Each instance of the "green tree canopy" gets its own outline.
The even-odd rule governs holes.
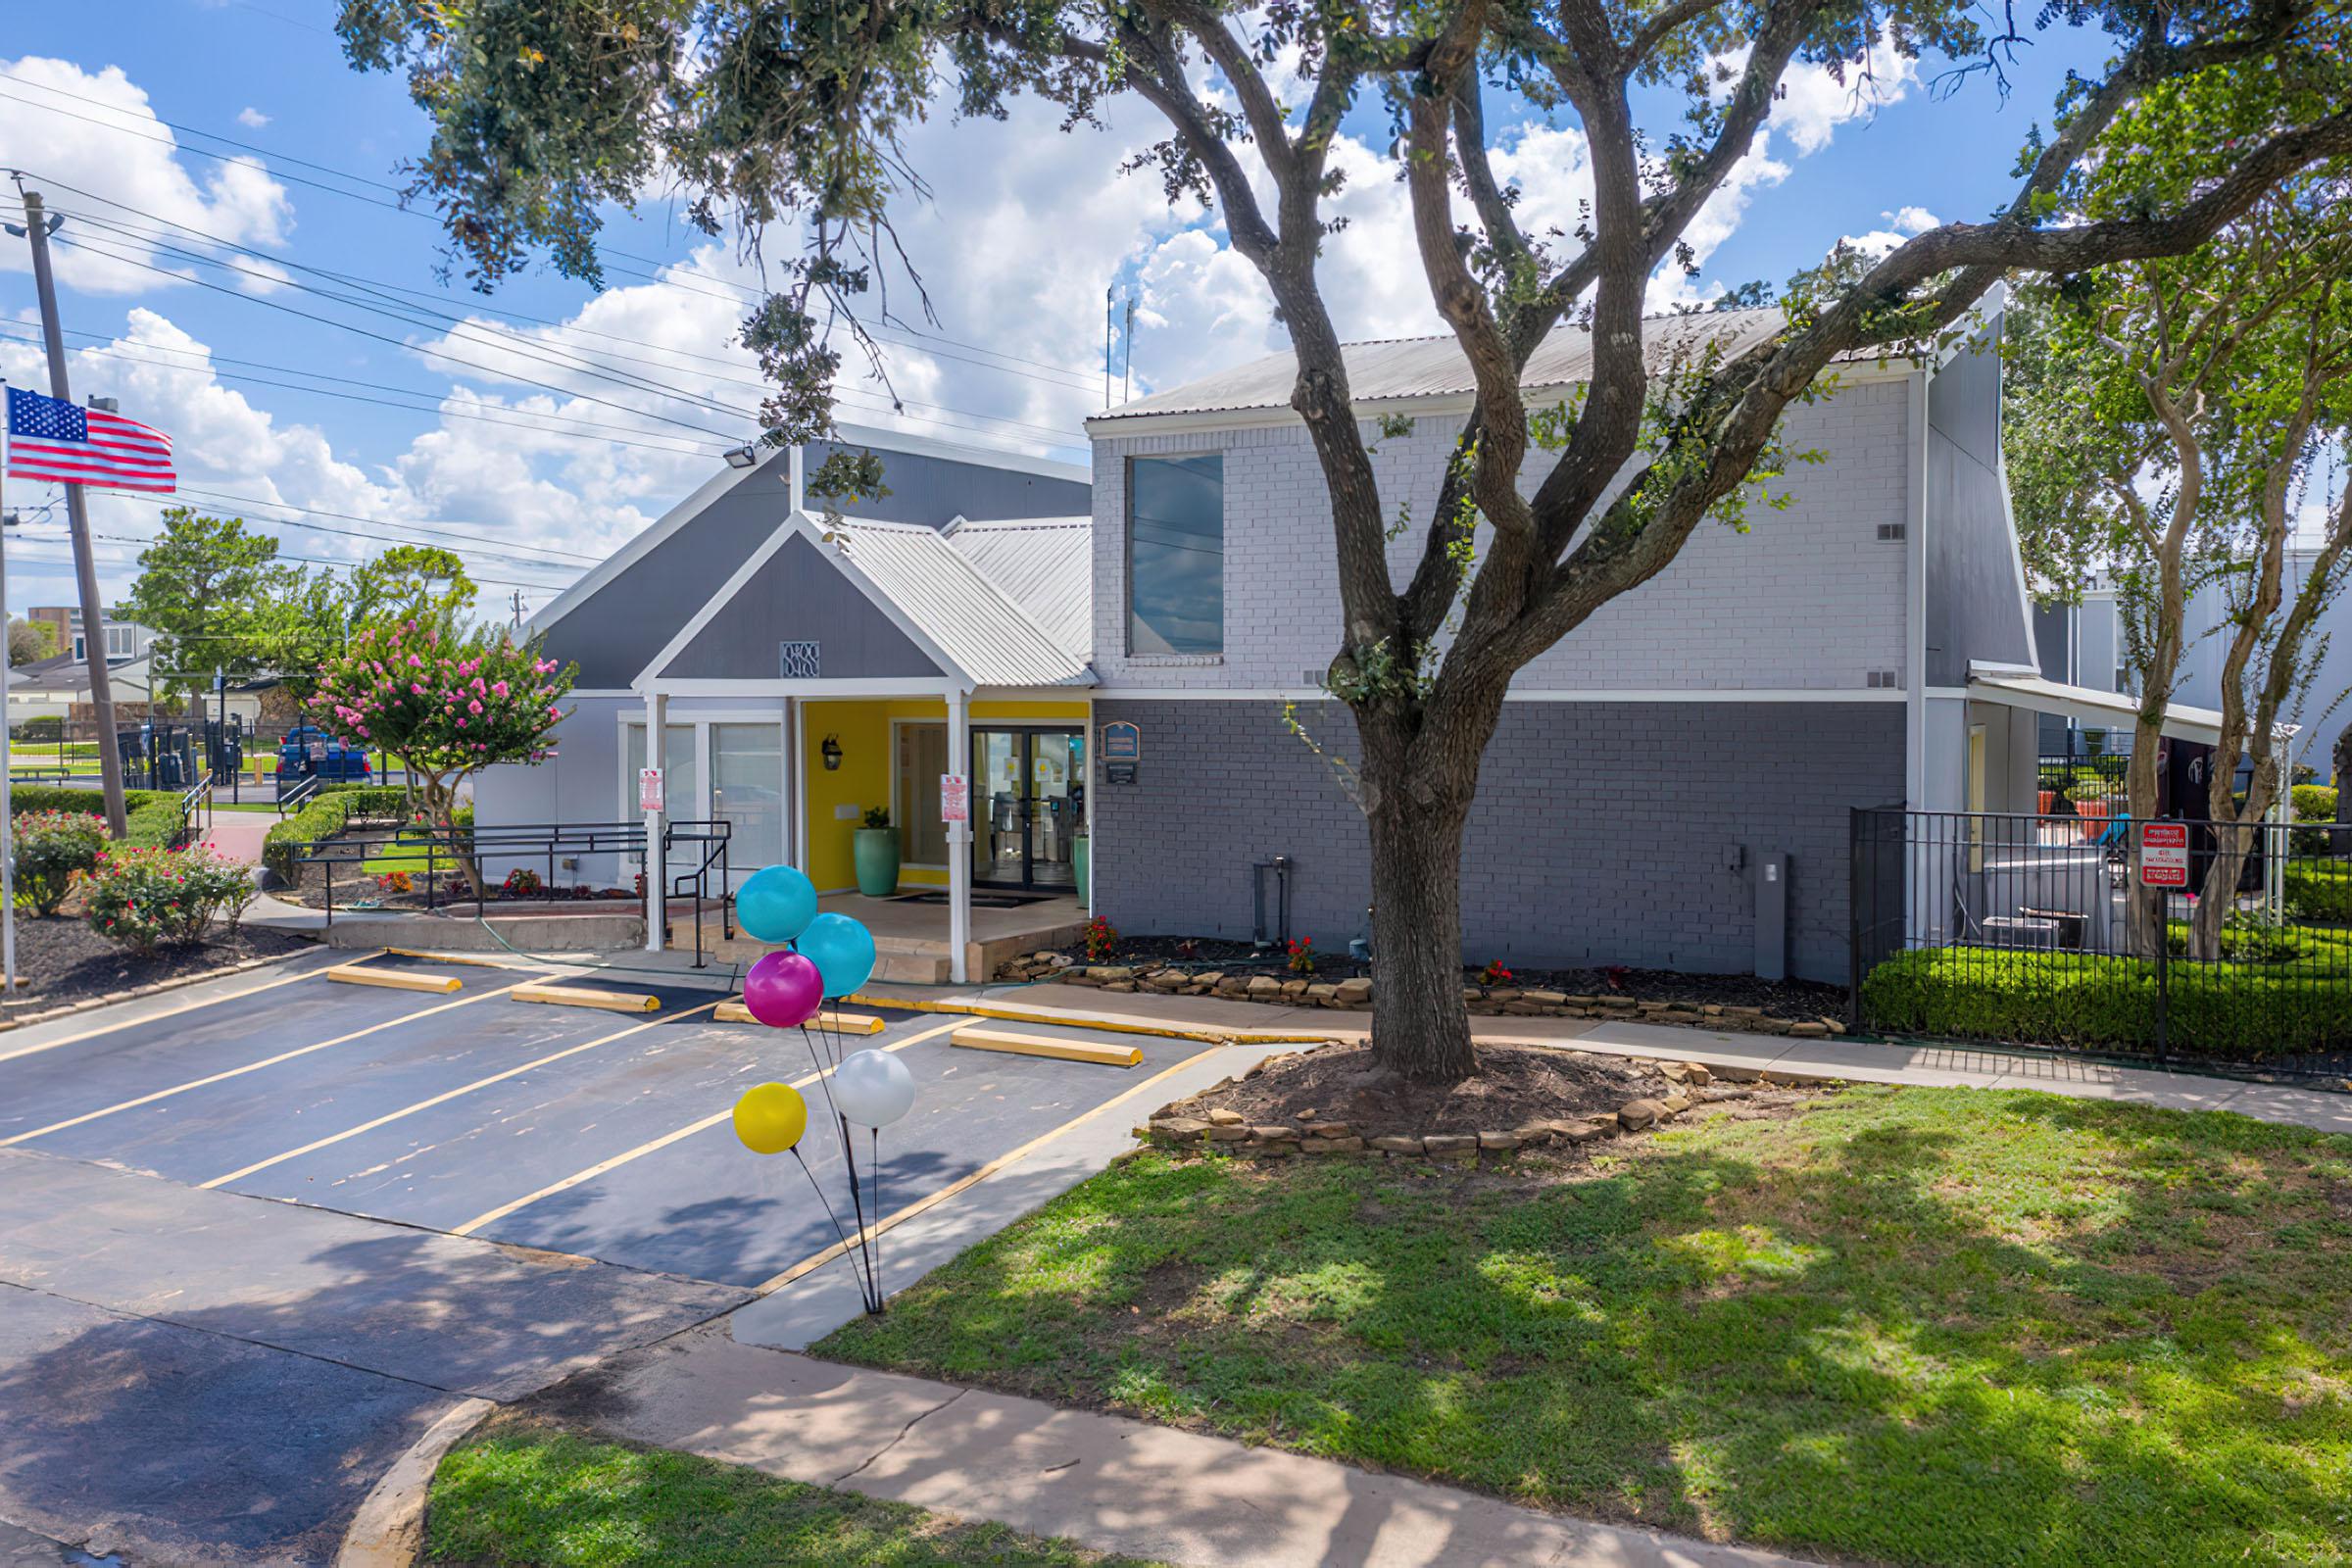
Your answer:
[[[362,68],[401,68],[435,127],[412,193],[440,210],[451,245],[478,284],[491,287],[545,252],[568,274],[597,279],[601,215],[651,190],[684,190],[692,219],[710,230],[790,228],[797,254],[762,253],[779,285],[743,326],[776,387],[763,412],[774,440],[823,434],[845,352],[883,365],[858,316],[900,264],[891,224],[925,190],[906,131],[933,113],[995,116],[1020,93],[1049,99],[1077,130],[1113,99],[1140,99],[1168,132],[1138,159],[1175,202],[1205,201],[1273,299],[1298,365],[1291,400],[1323,474],[1339,590],[1327,685],[1353,716],[1373,866],[1376,1049],[1397,1071],[1447,1078],[1473,1069],[1460,979],[1459,852],[1483,756],[1514,674],[1611,601],[1665,569],[1702,518],[1729,515],[1775,452],[1780,416],[1843,355],[1926,352],[2014,269],[2061,275],[2193,249],[2283,176],[2352,147],[2352,116],[2340,92],[2347,0],[2072,0],[2029,12],[1957,0],[1277,0],[1249,8],[1208,0],[344,0],[338,30]],[[2091,34],[2104,66],[2069,80],[2048,137],[2027,147],[2010,196],[1984,220],[1942,223],[1879,256],[1840,255],[1793,285],[1784,324],[1734,351],[1663,348],[1643,317],[1653,271],[1688,257],[1690,226],[1750,149],[1789,73],[1806,65],[1852,77],[1882,42],[1990,76],[2039,26]],[[1332,156],[1344,122],[1358,114],[1383,120],[1432,303],[1462,351],[1473,391],[1446,478],[1427,503],[1384,495],[1317,267],[1343,176]],[[2111,217],[2069,208],[2070,179],[2128,152],[2117,120],[2156,87],[2208,73],[2271,74],[2286,86],[2274,117],[2221,149],[2213,176]],[[1592,192],[1573,232],[1529,230],[1487,126],[1526,113],[1574,121]],[[1531,357],[1563,322],[1591,332],[1587,379],[1568,407],[1532,408],[1522,385]],[[1418,531],[1417,562],[1399,583],[1390,566],[1391,530]]]
[[[214,516],[183,506],[166,510],[162,531],[139,556],[140,572],[122,606],[132,619],[158,633],[152,656],[156,670],[181,672],[184,679],[158,684],[182,693],[203,688],[216,668],[234,679],[267,669],[283,599],[303,577],[299,569],[278,562],[278,541],[249,528],[242,518]]]
[[[473,600],[477,589],[457,553],[432,546],[399,545],[388,549],[358,568],[351,580],[348,613],[354,626],[422,616],[436,619],[462,612]]]

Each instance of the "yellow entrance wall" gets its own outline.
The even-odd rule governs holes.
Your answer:
[[[894,811],[892,720],[947,721],[945,700],[808,702],[802,706],[806,752],[801,763],[808,804],[808,852],[804,869],[821,891],[854,888],[856,877],[851,837],[868,807],[881,806]],[[969,706],[970,720],[975,727],[990,721],[1087,725],[1092,706],[1086,701],[976,701]],[[908,867],[901,873],[903,885],[946,886],[946,870]],[[837,772],[825,770],[821,749],[827,734],[836,737],[844,758]]]

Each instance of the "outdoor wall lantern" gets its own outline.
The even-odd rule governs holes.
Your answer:
[[[839,771],[843,759],[843,752],[836,734],[827,734],[823,739],[820,749],[824,767],[827,771]]]

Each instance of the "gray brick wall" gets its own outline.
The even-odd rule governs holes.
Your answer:
[[[1906,385],[1893,381],[1859,383],[1786,416],[1788,445],[1827,454],[1772,487],[1794,498],[1786,512],[1751,506],[1748,533],[1704,521],[1666,572],[1607,607],[1519,674],[1521,690],[1864,689],[1870,669],[1899,670],[1902,662],[1904,543],[1878,539],[1878,525],[1907,519]],[[1338,639],[1338,591],[1324,484],[1298,424],[1189,434],[1139,434],[1095,443],[1096,665],[1106,688],[1297,689],[1329,662]],[[1127,457],[1216,451],[1226,458],[1225,654],[1220,662],[1138,660],[1125,656],[1124,519]],[[1409,504],[1414,525],[1391,547],[1392,569],[1400,583],[1410,575],[1459,421],[1423,418],[1412,437],[1378,439],[1374,464],[1388,507]],[[1529,466],[1528,488],[1541,476],[1549,455],[1538,452]]]
[[[1465,959],[1550,965],[1619,963],[1701,973],[1753,970],[1752,878],[1758,857],[1777,850],[1790,857],[1790,971],[1839,983],[1846,977],[1848,808],[1899,801],[1903,791],[1903,710],[1898,703],[1510,703],[1486,759],[1464,853]],[[1280,853],[1295,859],[1293,931],[1336,952],[1361,930],[1370,888],[1365,827],[1325,762],[1283,728],[1278,705],[1265,701],[1118,701],[1105,694],[1096,702],[1097,723],[1125,718],[1142,726],[1144,762],[1136,786],[1097,785],[1094,862],[1098,910],[1126,932],[1249,938],[1251,923],[1250,863]],[[1298,717],[1329,752],[1353,755],[1352,722],[1336,704],[1301,707]],[[1745,849],[1745,869],[1726,868],[1734,846]]]

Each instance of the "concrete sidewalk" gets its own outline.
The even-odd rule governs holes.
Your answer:
[[[1767,1568],[1798,1559],[1540,1513],[1488,1496],[1271,1448],[906,1376],[857,1369],[739,1344],[715,1324],[611,1362],[564,1411],[611,1435],[758,1469],[768,1474],[1063,1538],[1100,1549],[1185,1564],[1250,1564],[1253,1568]]]
[[[1920,1044],[1840,1037],[1803,1038],[1605,1019],[1473,1016],[1472,1035],[1481,1044],[1561,1047],[1619,1055],[1690,1060],[1861,1082],[2038,1090],[2058,1095],[2188,1110],[2226,1109],[2259,1119],[2352,1135],[2352,1094],[2108,1063],[2057,1054],[1955,1044]],[[1371,1014],[1264,1004],[1208,997],[1116,994],[1058,984],[867,988],[874,1002],[1104,1028],[1267,1043],[1366,1039]]]

